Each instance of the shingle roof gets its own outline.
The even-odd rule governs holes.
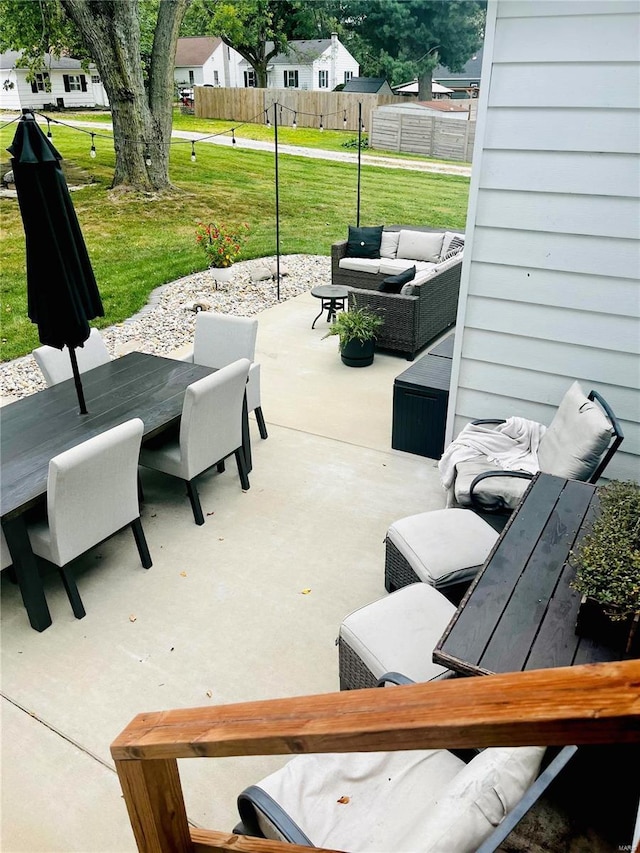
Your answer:
[[[432,73],[432,78],[437,81],[444,80],[450,81],[467,79],[480,80],[482,65],[483,48],[481,47],[477,52],[465,65],[462,71],[458,72],[452,72],[443,66],[437,66]]]
[[[376,93],[387,83],[386,78],[358,77],[353,77],[344,85],[343,92],[362,93]]]
[[[222,39],[218,37],[200,36],[196,37],[186,37],[178,39],[176,52],[175,63],[175,67],[199,66],[203,66],[218,46],[222,43]]]
[[[278,65],[309,64],[319,58],[331,45],[331,39],[318,39],[314,40],[292,40],[288,42],[288,52],[278,54],[269,60],[269,64]],[[267,42],[266,47],[267,51],[273,49],[273,42]]]
[[[43,66],[46,71],[49,68],[58,70],[71,69],[80,69],[82,65],[80,60],[68,57],[56,57],[46,53],[43,58]],[[18,60],[22,56],[22,51],[8,51],[0,55],[0,69],[11,69],[15,67]]]

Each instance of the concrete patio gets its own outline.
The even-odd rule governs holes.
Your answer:
[[[197,528],[180,483],[143,469],[145,500],[141,516],[154,563],[149,572],[141,568],[131,533],[126,530],[76,562],[76,576],[88,616],[80,622],[74,618],[57,571],[45,569],[45,589],[54,624],[41,634],[30,629],[17,588],[2,577],[2,804],[0,848],[6,851],[125,851],[136,850],[108,745],[136,713],[150,711],[338,690],[336,637],[341,618],[354,609],[383,595],[383,538],[390,523],[401,516],[445,506],[435,461],[390,449],[393,379],[409,365],[402,357],[380,354],[366,371],[342,366],[335,338],[324,339],[325,321],[310,329],[318,305],[309,292],[260,313],[257,358],[262,364],[262,401],[270,438],[262,442],[252,421],[253,465],[250,491],[243,493],[231,459],[224,474],[203,475],[199,486],[207,523]],[[189,819],[196,825],[230,831],[237,820],[235,800],[239,791],[285,761],[277,757],[180,762]]]

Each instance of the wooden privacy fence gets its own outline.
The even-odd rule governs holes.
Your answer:
[[[269,110],[269,119],[273,121],[273,103],[279,104],[278,123],[287,126],[292,126],[295,115],[297,126],[319,128],[321,115],[324,129],[358,131],[358,104],[362,103],[362,119],[366,131],[370,130],[372,113],[379,106],[404,102],[401,97],[385,95],[310,91],[284,88],[280,89],[201,87],[195,87],[195,113],[198,117],[224,119],[233,122],[266,122],[265,110]],[[344,123],[345,115],[347,120],[346,129]]]
[[[373,112],[369,142],[370,148],[417,154],[438,158],[471,162],[475,137],[476,122],[472,120],[462,120],[422,114],[416,114],[416,110],[405,112],[401,110],[376,110]]]

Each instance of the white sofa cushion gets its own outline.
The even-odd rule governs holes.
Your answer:
[[[514,509],[518,506],[526,490],[530,484],[530,480],[505,475],[504,477],[488,478],[482,481],[474,491],[474,496],[479,503],[489,506],[493,505],[500,500],[504,501],[505,506]],[[500,470],[499,466],[483,455],[473,459],[457,463],[454,485],[454,494],[456,503],[463,507],[472,506],[470,495],[471,484],[477,475],[490,471]]]
[[[538,452],[538,460],[541,471],[561,477],[586,481],[591,476],[610,441],[612,433],[612,426],[606,415],[597,403],[588,399],[578,382],[574,382],[565,394],[552,422],[540,441]]]
[[[439,591],[425,583],[415,583],[402,588],[349,614],[342,622],[339,631],[340,639],[354,651],[376,679],[390,671],[400,672],[415,681],[428,681],[444,673],[446,668],[434,663],[431,658],[431,652],[439,640],[456,610],[455,606]]]
[[[396,257],[400,233],[399,231],[385,231],[383,230],[381,239],[380,252],[381,258],[387,258],[392,259]]]
[[[397,257],[413,260],[437,263],[439,260],[444,237],[444,232],[423,232],[401,229],[397,252]]]
[[[487,558],[498,537],[495,529],[471,510],[452,508],[421,513],[400,519],[392,524],[387,531],[387,537],[404,557],[421,580],[437,588],[472,579]]]
[[[376,274],[379,272],[380,263],[380,259],[358,258],[352,258],[347,257],[340,259],[339,264],[340,268],[354,271],[365,272]]]
[[[465,235],[462,233],[457,232],[445,231],[443,241],[440,253],[440,257],[444,257],[449,250],[451,242],[456,238],[464,243]]]
[[[387,275],[396,275],[411,267],[416,266],[416,273],[432,269],[437,265],[424,261],[415,261],[399,257],[395,259],[389,259],[381,258],[379,269],[379,273]]]

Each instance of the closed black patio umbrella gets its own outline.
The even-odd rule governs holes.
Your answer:
[[[61,156],[39,127],[32,112],[27,110],[20,119],[12,144],[7,150],[11,153],[14,178],[26,239],[26,256],[28,317],[37,324],[41,343],[60,349],[68,347],[81,414],[87,413],[75,350],[88,339],[90,332],[88,321],[104,313],[94,274],[65,178],[60,165]]]

